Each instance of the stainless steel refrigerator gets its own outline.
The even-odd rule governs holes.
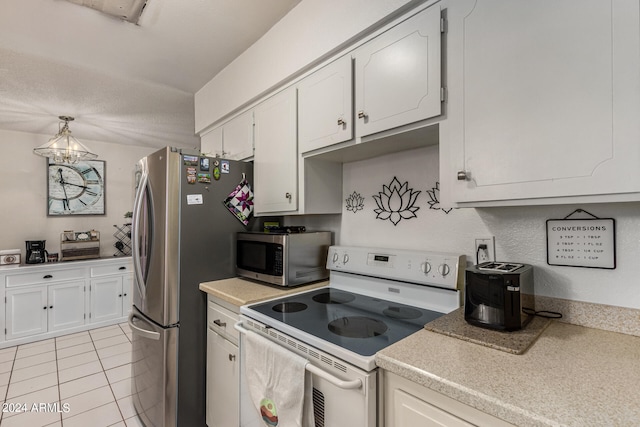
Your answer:
[[[146,427],[205,427],[206,329],[206,295],[197,288],[201,282],[227,278],[235,276],[235,232],[247,230],[242,214],[238,215],[224,203],[237,188],[245,179],[251,184],[253,179],[252,164],[187,154],[168,147],[138,161],[136,168],[136,189],[132,233],[134,276],[133,309],[128,321],[133,331],[132,347],[132,396],[135,409]]]

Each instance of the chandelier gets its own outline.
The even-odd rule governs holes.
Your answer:
[[[59,132],[46,143],[34,149],[34,154],[50,158],[56,163],[77,163],[78,161],[91,160],[97,158],[97,154],[90,152],[88,148],[71,135],[69,128],[69,122],[74,120],[74,117],[66,116],[59,116]]]

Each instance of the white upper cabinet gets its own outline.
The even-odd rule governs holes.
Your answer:
[[[355,51],[355,89],[356,137],[361,137],[433,117],[441,114],[441,13],[439,4],[436,4],[401,23],[368,42]]]
[[[566,196],[585,196],[622,195],[633,198],[633,193],[640,191],[640,48],[639,4],[637,0],[542,0],[534,1],[490,0],[456,1],[448,9],[448,75],[449,111],[441,146],[441,179],[446,187],[448,182],[452,202],[475,202],[498,201],[504,204],[553,203],[567,202]]]
[[[298,112],[299,136],[298,145],[300,153],[305,153],[313,150],[353,139],[353,122],[352,61],[348,54],[307,77],[298,84]]]
[[[289,87],[261,103],[255,109],[255,148],[254,165],[255,197],[255,215],[278,212],[292,212],[297,210],[297,121],[296,106],[297,95],[295,87]]]
[[[201,146],[200,151],[204,154],[208,156],[215,157],[223,157],[223,130],[222,125],[206,133],[201,136]]]
[[[237,116],[220,126],[202,135],[201,140],[201,152],[209,156],[218,157],[234,160],[244,160],[253,156],[253,146],[254,142],[253,127],[253,110],[249,110]]]
[[[250,110],[235,117],[223,125],[223,157],[234,160],[243,160],[253,156],[254,142],[254,128],[253,111]]]

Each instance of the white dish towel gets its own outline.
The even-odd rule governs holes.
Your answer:
[[[289,427],[312,427],[314,423],[312,396],[312,381],[311,374],[306,371],[305,367],[308,361],[294,353],[271,341],[253,332],[248,331],[244,336],[245,366],[245,376],[252,402],[259,413],[266,426]]]

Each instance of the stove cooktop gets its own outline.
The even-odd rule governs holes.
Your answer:
[[[277,329],[278,325],[272,319],[363,356],[372,356],[380,350],[400,340],[421,329],[427,323],[443,315],[442,313],[342,290],[331,288],[320,288],[315,290],[249,306],[246,314],[251,317],[251,311],[260,313],[263,321],[265,317],[269,319],[268,325]]]

